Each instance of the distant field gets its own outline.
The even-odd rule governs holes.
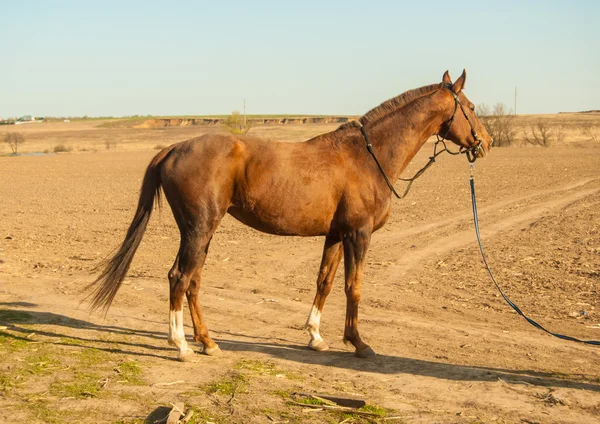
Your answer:
[[[153,117],[137,117],[113,119],[75,119],[70,122],[54,121],[16,126],[0,126],[0,141],[6,132],[20,132],[25,138],[25,142],[18,150],[23,153],[52,152],[58,147],[64,146],[66,151],[76,152],[115,151],[146,151],[155,149],[211,132],[228,132],[228,128],[220,123],[208,125],[191,125],[187,123],[183,126],[153,127],[153,121],[161,119],[181,120],[192,119],[222,119],[223,115],[207,116]],[[353,119],[353,117],[314,115],[248,115],[248,119],[274,120],[270,122],[286,119],[287,124],[273,123],[256,125],[250,130],[249,135],[274,140],[294,142],[306,140],[323,133],[335,130],[341,122],[328,122],[332,120]],[[517,145],[525,145],[524,134],[539,119],[545,120],[553,130],[561,133],[563,140],[554,144],[558,146],[584,146],[590,144],[590,137],[585,135],[582,130],[587,125],[593,125],[600,133],[600,114],[590,113],[562,113],[550,115],[519,115],[514,118],[514,124],[517,129]],[[319,123],[300,124],[297,119],[312,118],[323,121]],[[0,155],[10,154],[9,146],[0,142]]]
[[[178,126],[163,128],[140,128],[111,126],[107,127],[102,124],[114,122],[115,121],[89,120],[66,122],[56,122],[0,127],[0,140],[3,140],[5,133],[14,131],[19,132],[25,137],[25,143],[19,147],[19,152],[24,153],[46,152],[51,153],[58,146],[65,146],[67,151],[76,152],[119,151],[145,151],[157,149],[211,132],[228,132],[228,128],[222,125],[208,125]],[[251,129],[250,135],[274,140],[287,141],[303,141],[325,132],[331,131],[338,127],[338,123],[331,124],[287,125],[260,125]],[[8,145],[0,142],[0,155],[5,155],[11,153]]]

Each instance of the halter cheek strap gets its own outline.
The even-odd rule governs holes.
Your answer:
[[[442,138],[444,141],[448,135],[456,114],[457,109],[459,106],[461,110],[470,127],[472,136],[474,140],[478,142],[476,145],[465,148],[463,147],[460,148],[461,153],[465,153],[469,162],[474,163],[480,150],[483,141],[476,132],[471,121],[465,111],[464,107],[458,98],[458,96],[449,86],[442,87],[449,91],[452,95],[455,101],[455,105],[454,110],[452,116],[448,122],[448,128],[445,134]]]

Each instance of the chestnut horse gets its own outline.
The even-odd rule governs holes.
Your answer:
[[[106,264],[101,274],[90,286],[95,286],[91,307],[108,309],[124,279],[150,218],[154,203],[162,189],[174,215],[181,235],[179,251],[168,276],[170,287],[169,343],[177,347],[180,361],[190,360],[194,354],[186,342],[183,324],[183,297],[187,297],[193,324],[195,340],[203,345],[203,352],[209,355],[221,353],[219,347],[211,338],[203,318],[199,296],[202,270],[213,235],[225,213],[258,230],[275,235],[325,236],[325,243],[317,284],[317,291],[307,322],[310,339],[309,347],[320,352],[329,348],[319,333],[320,316],[340,261],[344,256],[345,288],[347,299],[344,341],[353,344],[357,357],[368,357],[376,354],[358,335],[358,308],[364,264],[372,233],[382,227],[390,217],[391,194],[383,174],[394,182],[430,136],[438,134],[481,157],[490,149],[492,139],[474,113],[474,106],[462,92],[466,78],[465,71],[453,84],[447,71],[441,82],[408,91],[383,103],[355,121],[344,124],[334,131],[301,143],[270,142],[247,136],[209,134],[167,147],[154,157],[146,170],[135,216],[118,251]],[[381,171],[367,149],[365,137],[369,139],[381,165]]]

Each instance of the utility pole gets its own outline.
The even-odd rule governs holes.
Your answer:
[[[514,112],[516,116],[517,114],[517,88],[515,85],[514,102]]]

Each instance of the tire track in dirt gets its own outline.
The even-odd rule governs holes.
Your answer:
[[[372,242],[384,242],[390,240],[394,241],[402,237],[413,236],[446,226],[458,224],[466,220],[471,220],[472,216],[471,212],[466,212],[453,217],[444,219],[398,231],[394,231],[389,234],[374,233]],[[512,204],[519,203],[539,197],[567,191],[582,187],[594,181],[599,181],[599,179],[585,179],[569,185],[561,187],[538,191],[522,196],[505,199],[483,207],[479,207],[479,214],[482,215],[489,212],[503,208]]]
[[[540,202],[528,210],[493,223],[486,224],[482,229],[481,238],[486,239],[493,237],[500,232],[512,229],[525,227],[540,217],[558,209],[563,209],[572,203],[598,193],[600,189],[595,187],[594,189],[580,190],[574,193],[563,195],[557,199]],[[397,275],[399,271],[403,274],[416,266],[426,258],[442,254],[475,242],[475,229],[471,226],[468,230],[460,231],[444,237],[438,237],[432,242],[419,249],[407,251],[393,264],[387,269],[386,279],[393,274]],[[409,235],[413,236],[423,234],[429,231],[452,225],[459,225],[468,219],[472,221],[472,214],[463,214],[457,217],[400,232],[395,232],[375,241],[383,242],[388,246]],[[549,194],[556,194],[557,191],[564,192],[583,186],[593,180],[586,180],[579,183],[553,190],[546,190],[515,199],[506,200],[484,207],[480,214],[501,208],[511,204],[520,202]]]

